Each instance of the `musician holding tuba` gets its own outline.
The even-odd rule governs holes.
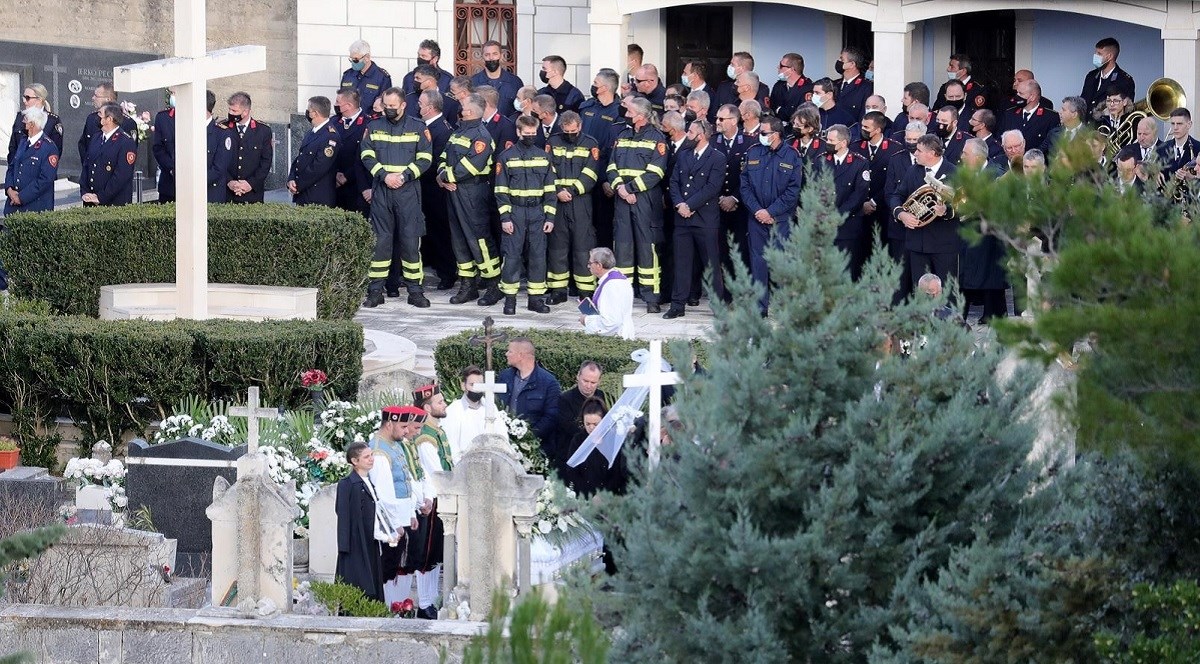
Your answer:
[[[957,217],[949,200],[952,194],[947,183],[955,171],[955,166],[943,158],[944,146],[940,138],[934,135],[924,135],[918,139],[915,154],[916,164],[909,169],[902,182],[888,198],[888,204],[892,208],[894,223],[901,223],[907,228],[905,243],[912,283],[917,283],[926,272],[936,274],[944,282],[949,276],[959,279],[959,258],[962,247]]]
[[[1168,193],[1177,192],[1181,187],[1185,193],[1191,189],[1191,184],[1197,177],[1195,162],[1200,155],[1200,142],[1190,135],[1193,124],[1189,110],[1180,106],[1169,113],[1169,138],[1157,147],[1157,158],[1162,167],[1160,178],[1160,185]],[[1182,196],[1176,195],[1175,199],[1180,200]]]

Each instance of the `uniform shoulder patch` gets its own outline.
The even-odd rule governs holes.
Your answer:
[[[332,158],[334,155],[334,150],[332,146],[327,146],[324,150],[324,155],[328,158]]]
[[[57,167],[58,163],[58,155],[51,154],[48,158],[48,161],[52,167]]]
[[[666,152],[666,147],[665,143],[658,143],[657,146],[657,150],[659,154],[665,156]]]
[[[985,96],[981,95],[976,95],[974,98],[974,105],[978,108],[983,108],[986,102]]]
[[[226,150],[231,150],[232,146],[232,144],[231,137],[227,136],[225,140],[224,146]]]
[[[428,128],[427,128],[423,131],[425,139],[431,141],[431,134]]]
[[[862,175],[864,180],[868,182],[872,181],[871,180],[871,171],[868,169],[864,169]]]
[[[482,154],[486,148],[486,143],[481,140],[476,140],[473,145],[474,152],[477,154]]]
[[[591,150],[591,155],[592,159],[598,160],[599,158],[599,148],[597,147],[592,147]]]
[[[126,155],[126,160],[129,165],[133,165],[136,161],[136,153],[132,151],[128,151]]]

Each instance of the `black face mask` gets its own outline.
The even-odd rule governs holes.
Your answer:
[[[945,104],[952,106],[961,112],[965,104],[965,100],[947,100]]]
[[[485,69],[489,72],[495,72],[499,70],[500,66],[500,60],[485,60],[484,63]]]
[[[682,151],[687,151],[695,149],[697,145],[697,141],[689,138],[685,138],[682,142],[679,149]]]
[[[686,110],[683,115],[685,122],[689,123],[697,119],[697,117],[695,113],[689,110]]]
[[[548,74],[544,70],[539,73],[539,78],[542,83],[548,84],[549,80]]]
[[[313,117],[311,111],[306,110],[305,115],[306,121],[308,121],[311,125],[313,122]]]
[[[915,143],[906,143],[906,147],[908,151],[910,154],[914,154],[918,145]]]
[[[838,75],[844,75],[844,63],[839,60],[835,61],[834,69]]]
[[[399,109],[385,108],[383,112],[385,118],[394,123],[398,122],[400,117],[400,113]]]
[[[474,403],[477,403],[481,401],[483,397],[483,393],[470,391],[466,391],[465,394],[468,400]]]
[[[865,129],[861,130],[861,135],[863,139],[867,141],[871,141],[872,137],[870,131],[869,131]]]
[[[431,63],[431,60],[419,57],[417,59],[418,65],[427,65]]]
[[[826,142],[824,148],[826,153],[832,155],[837,153],[837,149],[831,142]]]
[[[533,146],[535,137],[531,136],[520,136],[519,140],[522,145],[528,147]]]
[[[1016,101],[1019,106],[1024,106],[1029,102],[1023,97],[1014,93],[1013,99]]]
[[[232,114],[228,114],[228,124],[235,124],[240,123],[242,119],[240,115],[236,115]]]
[[[595,98],[598,97],[598,90],[597,86],[593,85],[592,85],[590,89],[590,91],[591,97]]]
[[[574,144],[579,140],[580,132],[562,132],[561,134],[566,142]]]
[[[953,132],[953,128],[949,125],[941,123],[938,123],[937,128],[937,135],[944,139],[948,139],[952,136]]]

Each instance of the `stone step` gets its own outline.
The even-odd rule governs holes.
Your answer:
[[[235,284],[208,284],[209,317],[248,320],[285,319],[316,319],[317,289]],[[144,318],[154,320],[167,320],[175,318],[176,304],[175,284],[166,283],[150,284],[126,284],[101,287],[100,319]]]
[[[396,391],[411,393],[415,388],[428,382],[429,378],[415,371],[418,349],[413,342],[401,336],[377,330],[364,329],[364,341],[363,374],[359,384],[359,399],[374,394],[380,394]]]

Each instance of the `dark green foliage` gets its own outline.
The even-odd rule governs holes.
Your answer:
[[[391,613],[388,608],[383,602],[367,598],[361,588],[339,581],[332,583],[317,581],[311,581],[310,586],[315,600],[326,607],[333,616],[380,618],[390,617]]]
[[[487,631],[474,639],[464,652],[463,664],[603,664],[608,661],[609,640],[597,623],[590,603],[571,593],[561,595],[554,604],[550,604],[537,592],[524,596],[513,607],[506,593],[497,591],[494,595]],[[510,635],[505,639],[504,632],[506,627]]]
[[[46,300],[57,313],[97,315],[101,285],[175,282],[175,208],[174,204],[94,208],[72,208],[46,213],[13,215],[5,220],[9,232],[0,243],[0,259],[9,271],[13,294]],[[357,214],[315,206],[300,207],[278,204],[209,206],[209,282],[319,288],[318,317],[348,320],[355,314],[364,291],[373,238],[369,225]]]
[[[1142,584],[1133,590],[1134,606],[1141,628],[1129,642],[1124,642],[1118,635],[1111,633],[1100,634],[1096,639],[1097,649],[1106,661],[1124,664],[1139,664],[1143,662],[1154,662],[1158,664],[1193,664],[1200,660],[1200,588],[1194,580],[1186,580],[1166,587]]]
[[[617,644],[619,661],[861,662],[875,644],[891,644],[888,627],[911,620],[911,608],[898,590],[940,575],[953,551],[982,538],[1005,538],[1017,524],[1021,500],[1030,490],[1036,473],[1025,464],[1033,433],[1020,417],[1034,377],[1022,372],[1002,387],[992,377],[1000,356],[996,347],[976,347],[967,331],[930,315],[939,303],[926,298],[893,309],[889,307],[897,272],[882,256],[871,262],[861,283],[852,283],[833,241],[839,221],[827,177],[805,188],[799,222],[784,249],[768,253],[776,288],[768,321],[758,317],[755,289],[742,268],[732,284],[734,305],[718,311],[705,377],[689,376],[676,401],[686,434],[665,450],[658,470],[635,473],[640,481],[623,497],[613,498],[589,515],[603,530],[622,572],[612,579],[623,634]],[[911,357],[883,351],[887,337],[913,347]]]
[[[362,327],[351,321],[322,320],[314,321],[108,321],[79,316],[46,316],[0,313],[0,409],[12,413],[18,439],[32,442],[30,454],[51,455],[54,436],[48,433],[57,415],[73,416],[83,431],[84,455],[97,440],[120,441],[123,432],[143,433],[150,421],[163,417],[184,397],[193,394],[205,399],[243,400],[248,386],[259,385],[265,403],[292,408],[304,406],[310,397],[299,381],[300,372],[316,367],[326,371],[336,392],[353,399],[361,376]]]
[[[1200,227],[1182,222],[1177,212],[1132,196],[1120,196],[1110,184],[1099,190],[1092,186],[1071,186],[1087,176],[1082,167],[1089,160],[1085,148],[1070,146],[1068,163],[1054,162],[1048,180],[1005,178],[992,182],[980,177],[964,177],[958,185],[971,192],[960,211],[986,218],[989,230],[1019,249],[1026,245],[1032,226],[1055,234],[1050,259],[1033,259],[1050,270],[1041,282],[1042,300],[1035,303],[1036,321],[1032,328],[1019,325],[1007,327],[1009,340],[1033,342],[1027,348],[1050,358],[1083,340],[1089,341],[1092,350],[1081,355],[1077,398],[1072,406],[1081,447],[1113,451],[1127,446],[1152,453],[1167,447],[1183,462],[1194,463],[1200,456],[1195,433],[1200,427],[1200,340],[1193,323],[1200,318]],[[1023,283],[1026,260],[1019,256],[1013,262],[1013,278]]]
[[[629,355],[636,349],[646,347],[646,342],[626,340],[571,331],[501,328],[509,340],[521,336],[528,337],[534,343],[538,362],[558,379],[564,390],[573,386],[580,366],[584,360],[594,360],[601,366],[603,373],[601,387],[607,394],[619,396],[622,391],[622,375],[631,372],[636,366]],[[485,347],[468,344],[471,335],[482,335],[482,328],[470,330],[440,340],[434,350],[437,377],[449,399],[460,395],[460,370],[472,364],[486,369]],[[507,341],[493,346],[493,367],[497,373],[507,367],[505,356]]]

